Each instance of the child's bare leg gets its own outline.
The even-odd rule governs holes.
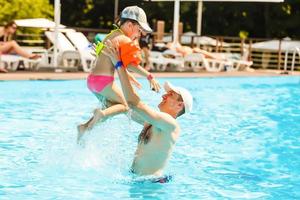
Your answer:
[[[79,141],[86,131],[92,129],[95,125],[95,124],[105,118],[121,113],[126,111],[126,106],[121,104],[116,104],[104,110],[101,110],[98,108],[94,110],[94,115],[85,123],[80,125],[79,124],[77,128],[78,130],[77,141]]]
[[[78,131],[78,135],[82,135],[87,129],[90,122],[93,120],[96,109],[95,109],[92,117],[86,122],[77,126]],[[109,107],[113,105],[111,102],[109,102],[101,95],[94,93],[97,98],[100,102],[105,101],[105,108]]]
[[[77,139],[80,140],[80,139],[84,134],[84,132],[88,129],[92,129],[96,123],[102,119],[110,117],[115,115],[121,113],[128,111],[128,107],[124,97],[121,91],[114,82],[112,85],[106,87],[101,93],[102,94],[95,94],[99,100],[103,95],[106,99],[106,101],[109,107],[103,110],[97,109],[94,110],[94,116],[87,121],[86,123],[82,124],[77,127],[78,131],[78,135]]]
[[[84,123],[77,126],[78,136],[79,138],[76,139],[80,139],[84,133],[87,129],[89,123],[93,120],[94,116],[92,116],[88,121]]]
[[[94,125],[99,121],[105,118],[114,116],[114,115],[125,112],[128,110],[126,105],[121,104],[116,104],[106,109],[102,110],[98,109],[100,108],[94,110],[94,115],[91,120],[87,123],[87,128],[89,129],[93,128]]]

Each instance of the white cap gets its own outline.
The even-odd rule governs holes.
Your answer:
[[[130,6],[125,8],[124,8],[121,14],[120,18],[123,19],[131,19],[137,21],[142,28],[145,32],[152,32],[152,30],[148,24],[146,15],[143,9],[137,6]]]
[[[182,97],[185,109],[185,113],[188,113],[192,111],[193,102],[193,98],[189,91],[184,88],[180,87],[173,86],[173,85],[168,82],[165,82],[164,84],[164,88],[166,92],[173,91],[181,95],[181,97]]]

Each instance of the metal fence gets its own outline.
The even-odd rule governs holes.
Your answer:
[[[253,60],[253,68],[258,69],[279,69],[277,70],[284,69],[285,59],[287,63],[287,68],[290,69],[292,65],[293,59],[293,52],[288,52],[286,55],[286,52],[281,50],[279,45],[277,50],[273,50],[253,49],[252,45],[257,42],[265,41],[269,40],[265,38],[251,38],[243,39],[236,37],[212,36],[208,36],[215,39],[216,44],[206,45],[199,45],[199,47],[205,50],[212,52],[217,52],[222,53],[222,52],[239,54],[242,56],[246,49],[249,53],[248,60]],[[50,43],[43,34],[18,34],[15,39],[23,46],[36,46],[48,48],[52,45]],[[94,36],[98,33],[107,33],[111,30],[103,29],[82,28],[78,27],[70,27],[85,34],[92,43]],[[294,59],[295,66],[294,67],[295,70],[300,71],[300,55],[297,54]],[[192,47],[197,46],[196,42],[198,37],[202,36],[192,35],[190,44],[185,44]],[[155,43],[156,33],[153,33],[154,38],[153,42]],[[171,35],[170,33],[166,33],[163,35]]]

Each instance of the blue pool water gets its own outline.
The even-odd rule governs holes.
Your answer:
[[[173,83],[188,88],[194,96],[194,111],[179,118],[182,131],[165,173],[173,176],[173,180],[165,185],[138,181],[128,173],[137,143],[137,137],[142,127],[129,119],[126,115],[119,115],[99,125],[87,135],[85,147],[76,146],[76,125],[88,119],[92,111],[98,104],[96,99],[86,88],[84,81],[22,81],[0,82],[0,199],[18,200],[31,199],[227,199],[300,199],[300,77],[275,77],[271,78],[203,78],[169,79]],[[148,84],[144,79],[140,79],[144,89],[139,91],[141,98],[154,108],[161,99],[160,94],[155,94],[148,90]],[[160,79],[161,84],[167,79]]]

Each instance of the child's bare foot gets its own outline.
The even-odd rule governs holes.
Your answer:
[[[104,117],[104,113],[101,111],[103,110],[97,109],[94,110],[94,115],[91,121],[88,123],[87,128],[88,129],[92,129],[97,122],[102,118]]]
[[[77,128],[78,133],[77,136],[77,142],[78,144],[80,140],[84,134],[87,128],[84,124],[80,124],[82,125],[78,125]]]

